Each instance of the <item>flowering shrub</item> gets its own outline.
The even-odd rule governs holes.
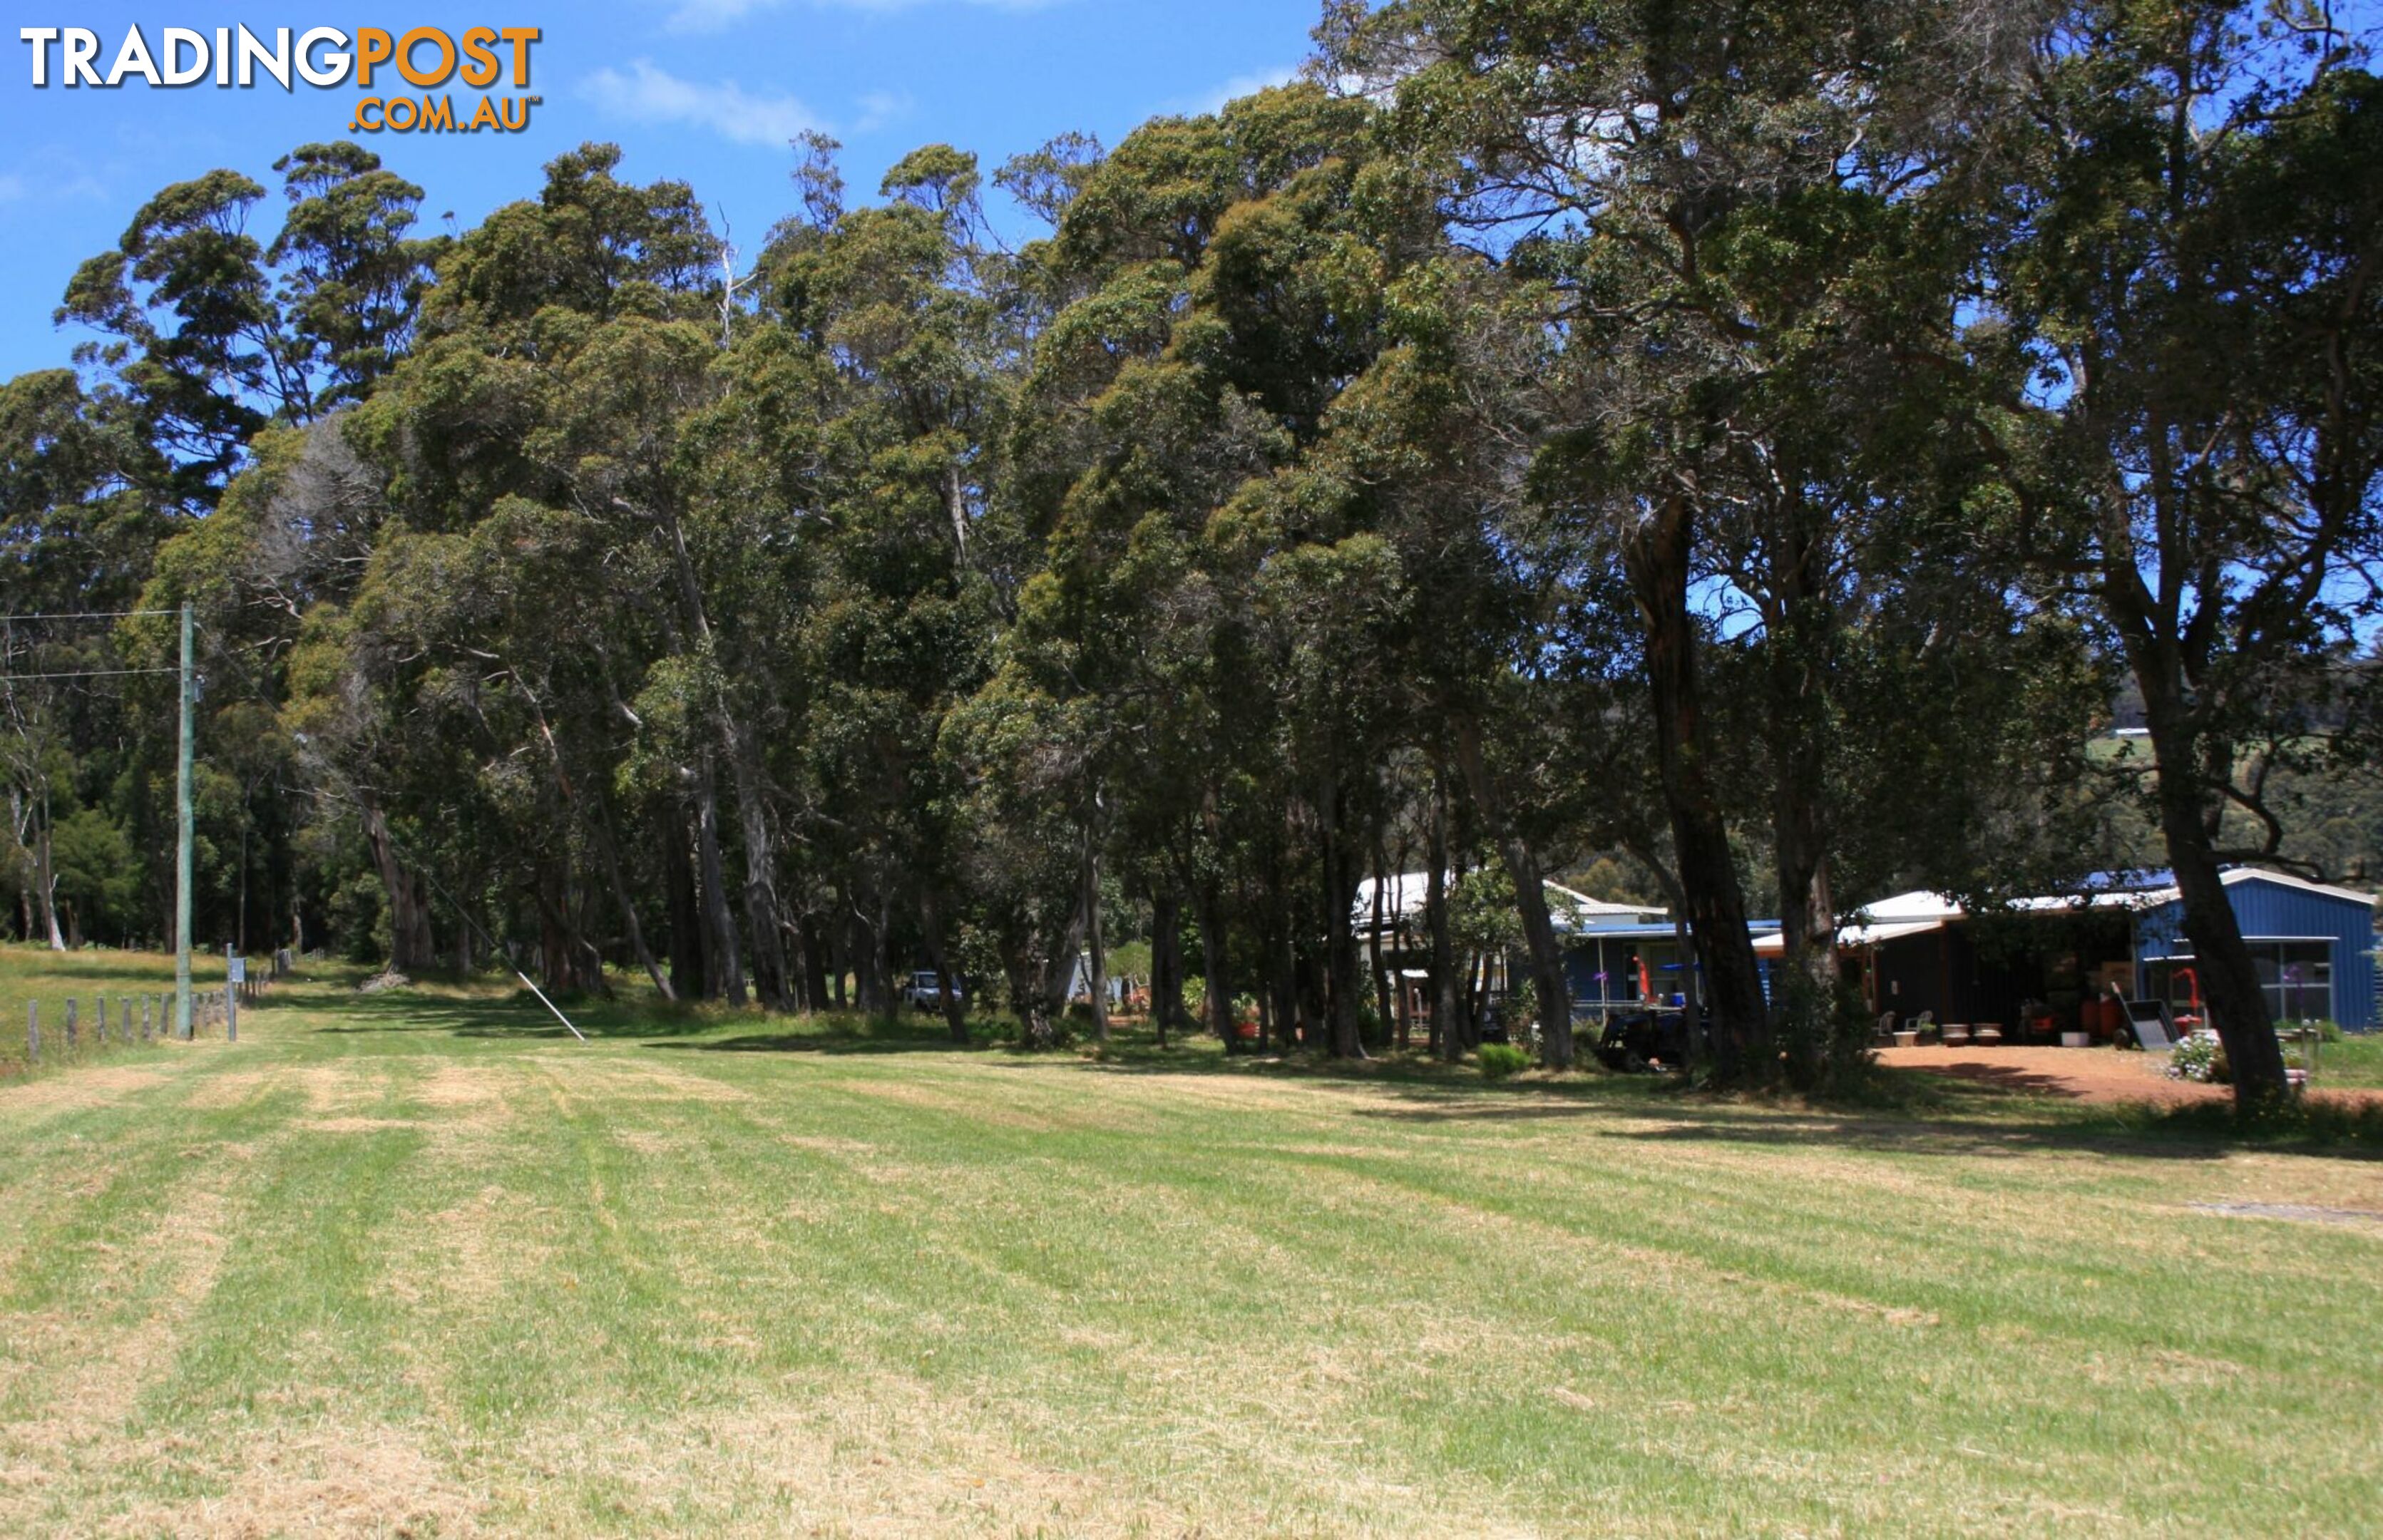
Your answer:
[[[2230,1074],[2224,1050],[2215,1031],[2204,1029],[2190,1032],[2172,1050],[2166,1071],[2170,1078],[2202,1083],[2227,1083],[2230,1081]]]

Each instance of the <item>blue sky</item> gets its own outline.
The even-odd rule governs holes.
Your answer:
[[[111,245],[155,190],[220,166],[239,169],[276,191],[251,229],[269,241],[280,201],[271,162],[301,142],[351,137],[377,150],[390,167],[425,187],[424,227],[435,230],[448,210],[467,226],[501,203],[536,193],[543,162],[586,139],[622,144],[626,177],[685,179],[726,220],[747,251],[793,203],[787,137],[809,127],[844,140],[846,173],[857,194],[872,192],[883,168],[910,148],[940,140],[977,153],[987,168],[1068,129],[1114,142],[1153,114],[1204,109],[1289,74],[1306,54],[1315,0],[612,0],[602,5],[460,7],[430,3],[373,9],[93,4],[14,12],[0,47],[0,376],[65,363],[73,341],[49,317],[79,261]],[[441,136],[349,133],[357,88],[154,89],[133,80],[114,91],[31,87],[31,49],[16,36],[21,25],[79,25],[99,33],[103,69],[132,23],[154,44],[167,25],[211,32],[236,20],[269,37],[271,28],[540,26],[529,91],[543,97],[525,133]]]

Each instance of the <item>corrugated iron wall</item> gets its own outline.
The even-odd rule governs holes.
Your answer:
[[[2228,893],[2245,937],[2331,937],[2334,1004],[2342,1027],[2366,1030],[2383,1020],[2374,951],[2376,943],[2372,913],[2366,905],[2253,877],[2229,884]],[[2149,909],[2137,918],[2136,959],[2159,955],[2185,943],[2181,934],[2181,902]]]

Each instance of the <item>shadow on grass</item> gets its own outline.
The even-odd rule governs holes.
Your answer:
[[[587,1039],[716,1052],[920,1052],[955,1049],[939,1020],[846,1016],[790,1018],[703,1005],[565,997],[556,1004]],[[403,987],[367,994],[318,986],[273,998],[268,1004],[334,1014],[347,1020],[313,1029],[329,1037],[432,1033],[469,1039],[524,1041],[573,1041],[571,1033],[537,997],[523,990],[505,995],[472,995]],[[716,1034],[793,1020],[792,1029],[722,1037]]]
[[[1881,1068],[1867,1101],[1835,1105],[1789,1097],[1713,1094],[1666,1076],[1577,1075],[1487,1082],[1474,1069],[1404,1056],[1354,1063],[1295,1055],[1246,1057],[1130,1050],[1076,1063],[1084,1071],[1123,1074],[1244,1075],[1368,1086],[1392,1104],[1355,1107],[1352,1116],[1412,1124],[1558,1123],[1594,1118],[1624,1125],[1599,1129],[1599,1137],[1642,1141],[1832,1147],[1985,1158],[2061,1149],[2202,1162],[2241,1149],[2383,1159],[2383,1110],[2317,1101],[2247,1124],[2227,1104],[2092,1103],[2043,1078],[1994,1066],[1959,1078],[1916,1071]]]
[[[1919,1072],[1960,1080],[1990,1092],[2009,1095],[2039,1095],[2063,1101],[2083,1101],[2083,1094],[2066,1079],[2045,1073],[2026,1071],[2008,1066],[1959,1062]]]
[[[1597,1137],[1639,1141],[1838,1148],[1987,1158],[2050,1150],[2088,1151],[2177,1160],[2211,1160],[2241,1148],[2376,1158],[2383,1153],[2383,1112],[2314,1105],[2264,1124],[2245,1126],[2220,1103],[2171,1108],[2082,1103],[2043,1077],[1990,1066],[1960,1078],[1894,1068],[1880,1071],[1877,1104],[1845,1106],[1702,1093],[1670,1077],[1581,1074],[1488,1082],[1474,1068],[1406,1053],[1350,1062],[1304,1053],[1227,1054],[1214,1040],[1198,1036],[1161,1050],[1148,1031],[1124,1030],[1104,1048],[1030,1052],[981,1038],[967,1048],[953,1043],[941,1018],[929,1016],[787,1017],[635,1001],[565,1002],[564,1010],[590,1040],[625,1042],[662,1051],[750,1055],[880,1056],[965,1053],[987,1067],[1093,1076],[1222,1078],[1364,1088],[1379,1093],[1381,1103],[1352,1108],[1352,1116],[1415,1124],[1560,1123],[1602,1119]],[[366,995],[316,986],[285,1004],[335,1012],[348,1020],[315,1029],[329,1035],[438,1033],[475,1040],[569,1042],[569,1032],[531,995],[462,997],[408,989]]]
[[[882,1017],[808,1025],[802,1029],[685,1041],[657,1042],[649,1045],[659,1050],[733,1053],[895,1054],[924,1053],[987,1053],[1002,1046],[973,1039],[968,1044],[956,1043],[940,1021],[917,1026],[902,1017]]]

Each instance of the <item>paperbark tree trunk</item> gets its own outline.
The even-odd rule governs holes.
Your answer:
[[[1513,885],[1530,957],[1537,1002],[1543,1064],[1550,1068],[1569,1068],[1575,1057],[1567,980],[1547,904],[1545,887],[1536,853],[1513,827],[1483,754],[1477,722],[1460,723],[1457,739],[1460,760],[1475,802],[1497,841]]]
[[[673,804],[663,807],[661,851],[669,929],[671,998],[690,1001],[707,994],[707,931],[683,809]]]
[[[2194,946],[2194,967],[2208,1018],[2227,1051],[2238,1108],[2254,1112],[2288,1094],[2289,1079],[2265,992],[2223,881],[2212,825],[2216,820],[2202,786],[2211,768],[2202,764],[2187,718],[2188,707],[2176,675],[2164,671],[2156,643],[2144,636],[2135,671],[2143,690],[2146,721],[2159,770],[2157,795],[2163,837],[2183,909],[2183,929]]]
[[[1704,966],[1713,1020],[1711,1039],[1717,1078],[1725,1082],[1739,1078],[1748,1054],[1765,1061],[1770,1040],[1768,1016],[1722,806],[1710,770],[1710,751],[1701,713],[1695,620],[1687,600],[1693,512],[1685,498],[1674,496],[1624,546],[1625,566],[1641,611],[1660,785],[1672,830],[1685,910]]]
[[[1366,1056],[1359,1033],[1356,1005],[1358,983],[1357,952],[1353,935],[1352,911],[1356,897],[1352,861],[1342,813],[1342,794],[1337,777],[1327,777],[1320,788],[1319,806],[1325,898],[1327,1032],[1331,1053],[1336,1057],[1362,1059]]]
[[[51,832],[45,818],[35,833],[35,881],[43,927],[49,950],[62,953],[68,950],[59,924]]]
[[[1081,864],[1081,900],[1088,967],[1087,979],[1095,1041],[1105,1044],[1109,1038],[1106,964],[1101,915],[1098,851],[1088,831]]]
[[[955,1045],[965,1046],[970,1042],[965,1003],[959,995],[959,980],[949,965],[940,899],[931,883],[921,892],[920,920],[930,961],[937,975],[940,1004],[949,1037]]]
[[[710,944],[706,993],[739,1008],[747,1004],[747,989],[735,927],[727,899],[727,881],[720,837],[716,775],[710,753],[699,756],[695,782],[698,874]]]
[[[1228,943],[1220,893],[1213,879],[1201,883],[1196,905],[1203,955],[1205,1025],[1222,1041],[1229,1054],[1241,1051],[1235,1029]]]
[[[753,986],[763,1005],[779,1011],[787,1008],[790,1002],[788,971],[783,941],[783,919],[776,885],[774,841],[761,788],[762,772],[747,736],[722,707],[719,722],[730,763],[731,778],[738,806],[746,870],[744,895]]]
[[[1152,957],[1151,1008],[1159,1047],[1168,1047],[1171,1032],[1182,1024],[1184,979],[1180,930],[1180,901],[1170,889],[1152,895]]]
[[[819,916],[807,911],[798,918],[797,927],[805,970],[806,992],[809,1008],[815,1011],[827,1009],[830,1005],[828,953]]]
[[[881,1014],[892,1015],[898,1007],[893,964],[893,913],[891,896],[882,891],[878,896],[869,954],[873,976],[874,1008]]]
[[[436,955],[429,918],[426,883],[401,859],[382,809],[368,796],[364,799],[364,827],[370,854],[389,905],[392,936],[390,967],[401,973],[420,970],[434,967]]]
[[[1783,926],[1783,963],[1790,977],[1800,979],[1802,989],[1785,992],[1784,1009],[1819,1012],[1821,1017],[1792,1036],[1793,1051],[1806,1060],[1797,1067],[1799,1083],[1809,1085],[1820,1073],[1840,985],[1829,855],[1819,812],[1820,750],[1815,745],[1801,743],[1786,746],[1774,769],[1773,848]]]
[[[1433,1047],[1443,1059],[1452,1063],[1460,1056],[1462,1034],[1457,1029],[1459,1000],[1448,905],[1448,878],[1451,869],[1448,808],[1445,767],[1434,767],[1433,807],[1425,917],[1429,933],[1432,1001],[1430,1029]]]

